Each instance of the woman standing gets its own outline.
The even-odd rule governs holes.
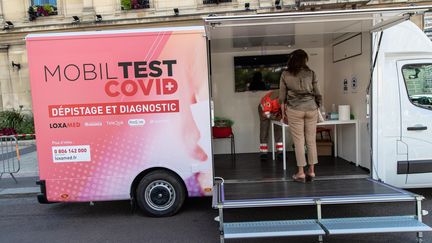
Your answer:
[[[286,104],[286,109],[283,115],[287,118],[295,148],[295,152],[298,170],[292,177],[294,181],[303,182],[307,180],[313,180],[315,176],[314,166],[318,163],[316,143],[316,127],[318,116],[318,109],[321,103],[322,97],[319,91],[315,73],[307,66],[308,56],[304,50],[299,49],[292,52],[289,57],[287,70],[282,73],[280,81],[280,90],[279,103]],[[308,164],[309,166],[306,174],[304,169],[306,162],[304,147],[306,141]]]

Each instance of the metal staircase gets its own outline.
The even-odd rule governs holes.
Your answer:
[[[289,236],[310,236],[317,235],[317,242],[323,242],[325,235],[353,234],[378,233],[405,232],[417,232],[417,241],[422,242],[424,231],[432,231],[430,227],[422,223],[422,215],[421,202],[424,198],[422,196],[392,187],[388,185],[371,179],[356,179],[359,180],[367,180],[370,186],[375,188],[383,187],[387,193],[375,194],[356,194],[350,195],[344,192],[335,197],[335,192],[330,196],[320,195],[322,196],[311,195],[311,197],[284,197],[262,198],[236,198],[233,193],[226,199],[225,190],[226,185],[221,178],[216,183],[213,189],[213,208],[218,209],[219,217],[220,242],[224,242],[227,239],[250,238],[278,237]],[[224,210],[238,208],[278,207],[293,206],[299,206],[302,205],[314,205],[316,209],[316,219],[292,220],[256,221],[250,222],[224,222]],[[329,205],[358,204],[375,203],[396,203],[398,202],[412,202],[416,204],[416,212],[411,215],[403,215],[372,217],[338,218],[322,218],[322,207]],[[242,189],[240,184],[235,186],[239,189]],[[286,181],[281,183],[294,183]]]

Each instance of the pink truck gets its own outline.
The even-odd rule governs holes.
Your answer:
[[[37,140],[40,180],[43,189],[39,202],[71,202],[134,199],[142,210],[152,215],[172,215],[180,208],[186,196],[201,196],[210,194],[213,183],[212,166],[208,76],[207,65],[206,40],[203,27],[179,28],[67,34],[30,35],[27,40]]]
[[[432,230],[422,219],[429,213],[421,207],[425,197],[400,188],[431,187],[432,169],[431,128],[432,106],[432,44],[424,32],[409,20],[414,16],[430,11],[432,6],[413,6],[398,8],[297,12],[206,17],[202,26],[92,32],[32,34],[27,37],[27,44],[40,174],[40,202],[84,202],[118,200],[130,200],[150,216],[169,216],[178,212],[186,197],[212,196],[212,207],[218,210],[220,240],[243,238],[315,235],[320,243],[326,235],[403,232],[416,232],[418,242],[422,241],[424,233]],[[270,77],[269,88],[278,89],[280,72],[285,69],[289,54],[295,49],[303,49],[310,54],[309,66],[318,74],[325,106],[349,105],[351,112],[346,112],[346,119],[324,121],[318,125],[330,126],[333,134],[328,134],[334,155],[320,155],[315,182],[295,183],[290,177],[297,169],[294,153],[283,153],[283,159],[274,158],[261,161],[259,154],[259,119],[257,109],[260,100],[268,91],[248,91],[248,75],[260,70]],[[258,208],[307,206],[316,215],[309,218],[262,220]],[[216,115],[230,118],[236,122],[231,137],[231,155],[225,139],[214,142],[211,132],[212,104]],[[234,213],[236,207],[249,210],[256,221],[232,222],[224,221],[224,213]],[[355,205],[335,216],[326,207],[347,204]],[[289,128],[288,124],[272,120],[271,127]],[[383,207],[375,214],[366,209],[373,204]],[[396,204],[398,211],[388,214],[385,207]],[[403,210],[402,202],[412,204],[409,215]],[[285,151],[290,147],[283,131],[282,142]]]

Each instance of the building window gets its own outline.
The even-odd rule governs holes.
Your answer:
[[[427,12],[423,15],[424,17],[424,31],[429,38],[430,39],[432,40],[432,12]]]
[[[57,9],[57,0],[32,0],[28,12],[30,21],[34,20],[38,17],[45,16],[57,15],[58,14]]]
[[[57,6],[57,0],[32,0],[31,3],[32,1],[32,5],[44,5],[49,4],[47,5]]]
[[[204,4],[214,4],[225,3],[232,2],[232,0],[204,0],[203,3]]]
[[[406,84],[409,98],[411,102],[415,105],[423,108],[432,110],[432,64],[427,63],[425,64],[408,64],[403,66],[402,69],[403,76]]]
[[[150,8],[150,1],[148,0],[121,0],[121,9],[123,10],[140,9]]]

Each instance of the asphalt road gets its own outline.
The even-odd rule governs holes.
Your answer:
[[[219,242],[218,225],[213,219],[217,214],[216,210],[211,209],[211,198],[189,199],[179,214],[173,217],[165,218],[152,218],[145,216],[138,212],[132,213],[128,201],[108,202],[100,202],[92,206],[83,203],[39,205],[34,197],[6,197],[0,198],[0,242],[142,242]],[[227,221],[233,221],[241,219],[257,220],[314,217],[315,209],[311,207],[286,207],[284,208],[231,210],[226,212],[225,216]],[[323,208],[323,217],[334,217],[347,215],[354,216],[375,215],[389,215],[393,213],[412,214],[415,209],[414,204],[410,203],[384,205],[380,204],[366,205],[332,206]],[[336,242],[363,242],[367,243],[380,242],[416,242],[416,233],[391,233],[384,234],[329,236],[324,238],[325,242],[331,243]],[[290,237],[284,238],[237,240],[228,240],[225,242],[293,242],[304,243],[317,242],[315,237]],[[414,191],[429,198],[423,203],[423,208],[432,212],[432,189]],[[432,233],[425,233],[423,242],[432,242]],[[432,216],[428,215],[423,219],[428,225],[432,225]]]

